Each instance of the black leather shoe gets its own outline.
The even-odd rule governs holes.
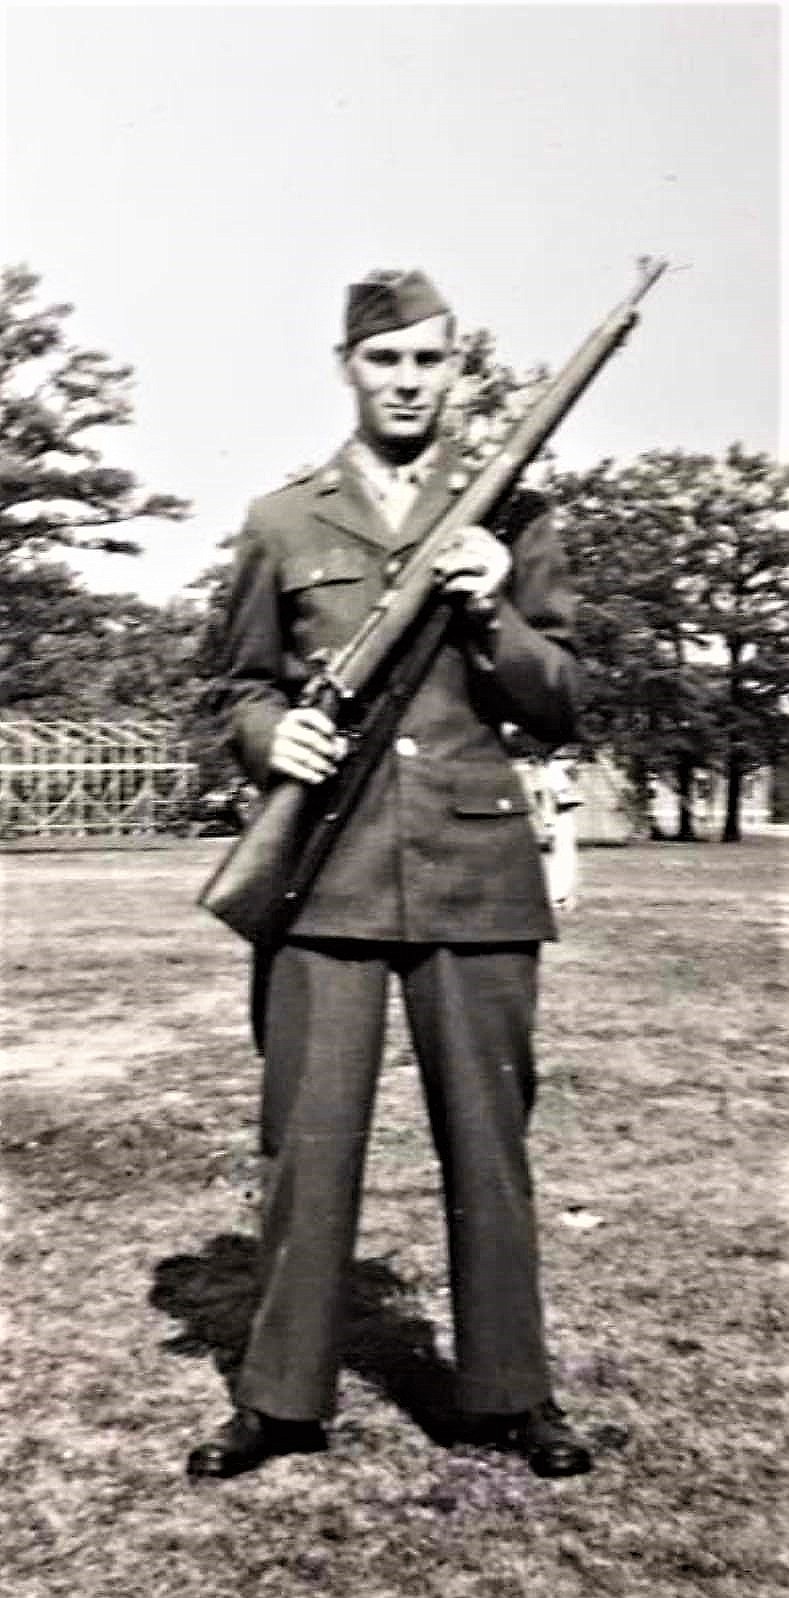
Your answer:
[[[535,1409],[515,1418],[510,1447],[524,1455],[535,1474],[547,1478],[558,1478],[587,1473],[592,1469],[593,1461],[589,1447],[571,1427],[559,1405],[550,1397]]]
[[[186,1469],[188,1477],[226,1479],[255,1468],[270,1458],[291,1453],[309,1453],[325,1451],[327,1444],[325,1431],[318,1421],[290,1421],[267,1416],[251,1409],[242,1409],[234,1412],[229,1421],[219,1428],[215,1435],[192,1450],[188,1457]]]
[[[532,1410],[509,1416],[490,1417],[477,1422],[474,1435],[469,1439],[490,1447],[522,1454],[533,1471],[541,1477],[556,1478],[586,1473],[592,1469],[593,1461],[589,1447],[571,1428],[563,1412],[550,1397]]]

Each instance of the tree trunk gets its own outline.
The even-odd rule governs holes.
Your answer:
[[[677,785],[679,808],[678,829],[676,835],[676,841],[687,842],[696,841],[693,825],[692,792],[694,765],[692,757],[688,754],[683,754],[677,760]]]
[[[731,718],[728,737],[726,814],[721,840],[725,843],[737,843],[741,842],[740,817],[740,804],[742,788],[743,766],[739,742],[738,714],[741,700],[741,678],[742,640],[736,633],[729,638],[729,695]]]
[[[733,749],[729,755],[727,773],[726,815],[721,841],[725,843],[739,843],[741,839],[740,816],[740,806],[743,776],[742,765],[738,754]]]
[[[771,805],[770,820],[774,823],[789,823],[789,758],[773,753],[772,760]]]
[[[648,835],[654,839],[662,836],[651,813],[650,786],[650,775],[646,760],[638,753],[631,757],[629,765],[629,773],[633,794],[633,817],[636,833],[640,835]]]

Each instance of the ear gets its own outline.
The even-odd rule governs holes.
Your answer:
[[[463,354],[459,347],[455,345],[450,354],[448,360],[448,366],[450,374],[450,383],[454,384],[461,375]]]
[[[461,374],[462,366],[462,352],[456,348],[448,352],[443,371],[444,380],[442,392],[445,400],[449,396]]]
[[[351,381],[348,365],[350,359],[353,351],[343,344],[339,344],[334,347],[334,354],[338,372],[340,377],[343,382],[350,385]]]

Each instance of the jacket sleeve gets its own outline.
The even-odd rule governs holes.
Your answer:
[[[253,504],[243,527],[228,597],[225,620],[224,671],[219,696],[219,710],[225,738],[244,774],[261,789],[266,785],[269,773],[269,752],[274,728],[290,703],[284,678],[275,546]]]
[[[512,721],[537,740],[554,749],[571,740],[574,735],[578,682],[574,637],[575,600],[569,586],[566,557],[544,500],[533,497],[536,510],[526,516],[511,544],[512,568],[496,617],[489,628],[482,649],[474,652],[476,667],[485,677],[486,698],[501,721]]]

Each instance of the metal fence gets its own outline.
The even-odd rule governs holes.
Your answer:
[[[152,833],[168,828],[184,811],[195,788],[196,770],[185,745],[167,724],[138,722],[53,722],[0,719],[0,838],[114,836]]]

